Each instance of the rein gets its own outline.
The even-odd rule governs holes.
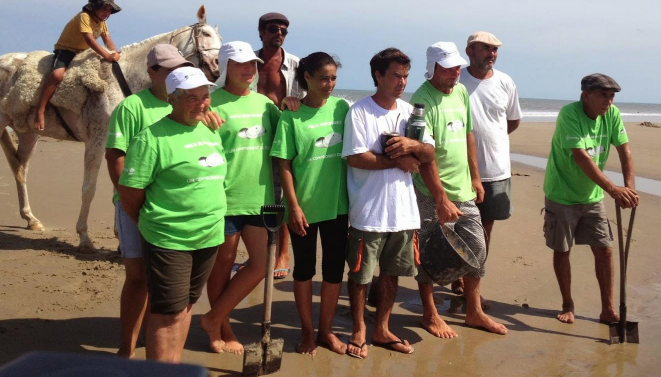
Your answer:
[[[188,54],[183,56],[186,60],[192,56],[195,56],[198,61],[198,68],[202,69],[203,66],[206,66],[211,73],[212,70],[208,63],[206,63],[204,59],[203,52],[217,50],[212,48],[206,48],[204,49],[200,48],[199,38],[200,36],[200,24],[199,22],[195,24],[187,27],[177,32],[173,31],[170,37],[169,45],[170,43],[171,45],[175,37],[186,32],[191,31],[187,44],[193,43],[194,47],[194,51]]]

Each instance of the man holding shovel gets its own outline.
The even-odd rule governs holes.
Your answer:
[[[634,166],[629,147],[627,134],[618,108],[612,105],[615,93],[620,91],[620,87],[611,77],[596,73],[584,77],[581,82],[581,96],[579,101],[564,106],[558,116],[544,181],[545,203],[544,233],[547,246],[555,251],[553,263],[563,301],[561,313],[556,316],[558,320],[565,323],[574,323],[574,304],[571,294],[571,270],[569,256],[572,243],[589,245],[595,257],[595,268],[601,294],[602,310],[598,320],[603,323],[611,323],[620,320],[613,305],[613,265],[611,244],[612,234],[603,203],[604,190],[623,208],[632,208],[638,205],[639,198],[635,190],[634,177]],[[602,172],[608,158],[611,144],[617,148],[625,185],[621,187],[614,184]]]

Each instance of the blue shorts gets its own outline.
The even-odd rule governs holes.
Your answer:
[[[257,227],[265,227],[261,215],[235,215],[233,216],[225,216],[225,235],[232,235],[241,232],[246,225]],[[267,222],[270,226],[275,224],[275,215],[266,215]]]
[[[119,200],[115,204],[115,227],[119,243],[118,248],[122,258],[144,258],[144,254],[142,248],[142,242],[139,230],[137,225],[125,212]]]

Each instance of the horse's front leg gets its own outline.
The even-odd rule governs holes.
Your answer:
[[[18,149],[16,154],[18,162],[16,168],[11,164],[16,183],[21,217],[28,221],[27,228],[30,230],[43,231],[44,227],[39,219],[34,216],[31,210],[28,194],[27,181],[29,161],[32,156],[39,138],[38,134],[30,132],[18,134]]]
[[[96,251],[92,241],[88,233],[88,220],[91,204],[95,194],[98,175],[105,151],[104,140],[105,142],[105,132],[104,134],[91,137],[85,144],[84,168],[84,172],[82,190],[82,201],[78,220],[76,225],[76,229],[80,239],[79,247],[81,250]]]

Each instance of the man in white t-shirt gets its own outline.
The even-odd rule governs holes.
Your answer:
[[[483,202],[478,204],[483,226],[486,232],[487,254],[488,255],[491,234],[495,220],[506,220],[512,215],[511,196],[511,174],[509,134],[518,127],[521,117],[521,112],[516,85],[510,76],[494,68],[501,42],[491,33],[480,31],[469,36],[465,52],[469,58],[471,64],[462,70],[459,81],[466,87],[470,96],[470,104],[473,123],[473,132],[476,142],[479,172],[485,193]],[[453,291],[459,287],[453,284]],[[489,305],[483,300],[483,305]]]
[[[376,54],[370,61],[371,71],[377,93],[354,103],[346,117],[342,157],[347,158],[349,166],[347,180],[349,199],[349,217],[351,225],[347,247],[347,261],[350,269],[348,285],[353,321],[353,329],[347,352],[351,357],[367,358],[366,327],[363,318],[367,285],[372,279],[374,270],[378,262],[380,270],[377,311],[372,340],[372,344],[403,353],[413,353],[413,346],[391,333],[388,325],[397,289],[399,276],[415,276],[415,230],[420,228],[419,216],[411,173],[419,171],[432,171],[427,176],[435,176],[434,140],[426,134],[423,142],[400,136],[393,137],[382,146],[382,134],[396,132],[402,136],[413,107],[400,99],[406,85],[410,67],[410,59],[399,50],[390,48]],[[433,170],[426,168],[433,163]]]

